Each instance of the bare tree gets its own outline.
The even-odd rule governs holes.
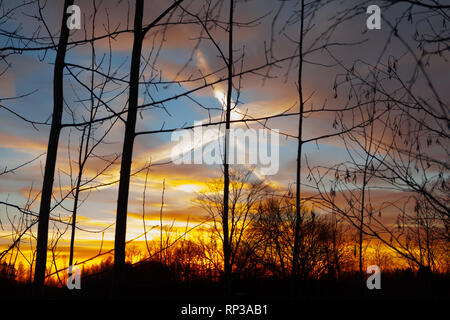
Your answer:
[[[232,254],[231,241],[232,233],[229,233],[229,199],[230,187],[229,158],[229,135],[232,106],[231,101],[233,86],[233,23],[234,1],[230,0],[229,18],[228,33],[229,31],[228,44],[228,56],[227,63],[228,75],[227,94],[226,98],[225,127],[224,158],[224,181],[223,204],[222,226],[223,232],[224,271],[225,287],[225,295],[228,296],[231,294],[231,283],[232,261]]]
[[[95,43],[90,41],[91,57],[91,63],[90,70],[85,70],[91,75],[87,86],[81,79],[81,74],[74,71],[76,68],[83,70],[88,69],[78,65],[70,64],[67,68],[70,74],[78,85],[87,91],[89,104],[86,108],[88,113],[86,125],[81,126],[81,128],[76,127],[81,133],[76,161],[78,171],[75,178],[72,178],[72,166],[70,152],[70,140],[68,145],[69,153],[69,160],[73,200],[70,243],[69,254],[69,267],[73,265],[77,215],[80,204],[87,199],[81,199],[81,192],[94,189],[94,182],[114,164],[118,157],[117,155],[111,159],[107,156],[96,154],[96,150],[104,141],[107,136],[121,117],[115,117],[104,130],[96,138],[95,133],[101,130],[103,123],[94,123],[100,108],[103,104],[107,110],[113,112],[111,108],[104,101],[104,96],[111,81],[110,75],[111,71],[112,52],[110,47],[108,63],[106,74],[98,75],[95,71],[102,67],[103,59],[98,64],[96,53]],[[94,177],[88,178],[84,177],[86,168],[90,159],[98,159],[105,163],[105,167],[98,171]],[[91,33],[91,38],[95,37],[96,20],[98,10],[96,1],[93,1],[93,7]],[[75,112],[69,107],[73,119],[73,123],[76,123]],[[72,87],[75,95],[82,101],[84,100],[78,96],[77,90]],[[97,83],[98,78],[101,78],[100,83]],[[106,31],[110,34],[110,29]]]
[[[63,77],[64,63],[69,35],[69,30],[66,23],[68,17],[67,8],[73,4],[73,0],[65,0],[63,10],[60,35],[54,69],[53,90],[53,106],[52,123],[48,143],[45,168],[39,213],[39,218],[37,240],[37,248],[35,274],[34,279],[35,293],[40,294],[44,285],[47,255],[48,228],[54,176],[62,117],[64,96],[63,93]]]
[[[344,71],[338,78],[344,79],[337,87],[347,86],[354,99],[365,106],[359,113],[370,119],[369,131],[362,129],[349,132],[342,141],[348,149],[352,149],[351,161],[353,169],[346,166],[337,166],[329,170],[325,168],[314,179],[320,190],[321,199],[327,204],[327,208],[350,219],[360,236],[360,262],[363,235],[374,238],[412,265],[421,268],[434,268],[432,260],[434,243],[445,243],[446,236],[448,242],[448,162],[441,159],[448,157],[448,105],[445,101],[445,92],[438,90],[429,69],[447,59],[445,55],[448,50],[448,30],[445,26],[449,18],[442,10],[442,5],[439,1],[429,4],[408,1],[392,3],[388,1],[382,9],[401,12],[396,19],[384,19],[385,26],[390,29],[388,39],[374,62],[358,59],[347,67],[335,54],[330,55]],[[371,193],[389,191],[399,195],[396,200],[386,200],[376,204],[371,201]],[[334,171],[337,183],[330,189],[325,182],[325,177]],[[405,59],[411,59],[414,67],[406,69]],[[354,198],[355,187],[361,191],[361,196]],[[404,29],[399,27],[406,22],[413,27]],[[344,126],[348,121],[341,117],[340,125]],[[359,216],[354,211],[357,207],[361,208]],[[403,50],[405,54],[398,54],[399,50]],[[364,188],[368,192],[363,198]],[[408,32],[414,33],[410,38]]]
[[[231,273],[233,270],[233,266],[235,266],[237,257],[242,244],[247,237],[252,223],[257,217],[257,206],[263,199],[269,190],[268,186],[265,182],[260,180],[253,176],[252,171],[245,169],[232,169],[230,172],[230,181],[229,214],[225,223],[223,219],[225,205],[223,195],[224,191],[221,179],[214,180],[208,186],[208,191],[200,194],[197,200],[200,205],[208,214],[208,220],[214,233],[219,237],[222,248],[226,236],[223,232],[223,223],[229,224],[229,254]],[[223,259],[225,259],[225,252],[223,251]]]
[[[129,188],[133,149],[133,145],[136,134],[135,130],[138,108],[139,89],[140,67],[142,46],[145,35],[150,29],[181,3],[183,0],[176,1],[162,13],[151,23],[144,28],[143,25],[143,18],[144,4],[143,0],[136,0],[135,6],[134,26],[133,30],[134,38],[131,60],[129,86],[130,84],[129,94],[127,120],[125,126],[120,174],[120,178],[117,203],[115,242],[115,248],[114,253],[115,257],[114,264],[113,291],[118,290],[125,263],[126,225]]]
[[[299,46],[298,85],[299,104],[300,112],[299,110],[298,133],[298,147],[297,151],[296,174],[296,220],[294,238],[294,242],[292,260],[293,258],[292,269],[292,275],[295,281],[297,272],[297,268],[299,253],[299,235],[301,223],[301,210],[300,206],[301,186],[301,169],[302,149],[303,143],[302,139],[304,106],[302,80],[303,70],[303,47],[304,25],[305,16],[304,13],[305,7],[304,0],[301,0],[300,15]]]

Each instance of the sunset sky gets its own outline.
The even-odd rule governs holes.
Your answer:
[[[173,224],[182,233],[188,221],[190,227],[203,221],[206,214],[195,201],[199,192],[205,191],[208,183],[222,174],[221,166],[194,164],[177,165],[170,163],[172,147],[171,132],[137,136],[134,144],[133,173],[151,163],[145,195],[145,218],[147,227],[159,225],[163,180],[165,184],[163,217],[166,226]],[[14,172],[0,176],[0,200],[24,207],[29,196],[34,200],[29,209],[37,213],[50,126],[38,124],[34,127],[0,107],[0,170],[16,167],[39,156],[36,160]],[[162,37],[163,27],[150,31],[144,43],[143,57],[155,62],[155,69],[142,66],[142,81],[150,79],[166,81],[194,78],[222,69],[207,78],[212,82],[226,75],[223,62],[212,42],[205,39],[197,46],[200,27],[189,23],[169,26]],[[296,55],[296,45],[291,39],[298,39],[298,24],[292,14],[297,7],[295,2],[289,2],[280,8],[280,2],[255,0],[236,3],[236,21],[251,22],[252,26],[235,28],[235,58],[240,57],[245,50],[243,70],[263,65],[266,59],[265,49],[272,45],[274,57],[280,58]],[[0,61],[0,70],[7,69],[0,79],[0,104],[28,119],[44,123],[51,117],[54,50],[25,52],[8,57],[8,68],[4,61]],[[247,74],[242,79],[239,104],[233,116],[238,120],[243,116],[264,117],[285,111],[298,112],[297,60],[288,60],[270,69],[271,78],[263,79],[266,69],[260,74]],[[138,116],[137,131],[177,128],[192,126],[195,121],[221,121],[226,83],[222,83],[194,92],[189,98],[183,97],[152,108],[145,108]],[[76,234],[75,261],[87,258],[98,253],[104,230],[103,250],[113,248],[118,183],[83,192],[77,219],[79,229]],[[366,6],[361,6],[361,12],[337,27],[328,41],[342,45],[329,47],[334,56],[347,66],[358,59],[375,64],[393,30],[383,22],[380,30],[366,30]],[[349,92],[341,91],[335,99],[333,88],[336,76],[344,72],[335,63],[328,50],[315,50],[306,56],[303,86],[307,109],[325,106],[336,109],[345,106]],[[95,42],[96,64],[102,63],[100,70],[107,73],[109,61],[115,78],[124,80],[128,77],[133,39],[132,33],[121,33],[109,44],[106,39]],[[70,174],[77,175],[77,152],[80,136],[80,130],[66,127],[61,132],[54,186],[56,201],[71,189]],[[305,144],[302,181],[306,185],[303,191],[305,196],[314,192],[308,186],[306,160],[310,166],[330,166],[349,160],[348,153],[339,136]],[[110,30],[121,30],[132,27],[134,9],[132,2],[104,1],[98,9],[95,36],[103,35],[109,22]],[[297,140],[281,135],[279,172],[266,178],[276,192],[282,193],[295,183]],[[143,196],[146,174],[144,169],[131,178],[128,212],[127,239],[134,239],[143,233]],[[75,122],[82,122],[89,104],[89,94],[66,69],[64,87],[65,110],[62,123],[73,123],[68,107],[75,111]],[[315,38],[334,23],[333,17],[346,8],[358,6],[358,1],[346,1],[341,8],[335,3],[321,9],[306,37],[305,51],[319,47],[323,42],[314,43]],[[140,85],[140,105],[178,94],[203,84],[201,80],[179,84]],[[305,118],[303,139],[338,132],[331,127],[336,115],[332,112],[320,112]],[[124,129],[123,121],[118,120],[106,137],[105,142],[94,151],[96,155],[112,159],[121,154]],[[437,59],[428,67],[436,88],[447,103],[450,98],[448,87],[449,64]],[[117,112],[123,109],[128,97],[126,83],[115,81],[107,84],[103,99]],[[71,30],[71,41],[91,38],[93,6],[90,1],[75,1],[82,11],[82,30]],[[0,204],[0,249],[6,248],[12,241],[9,219],[15,221],[19,216],[16,210]],[[71,47],[66,56],[66,63],[91,68],[91,47],[85,44]],[[55,36],[60,28],[62,1],[49,1],[43,12],[48,27]],[[25,6],[16,16],[16,26],[20,25],[23,34],[32,34],[39,24],[27,14],[35,15],[37,11],[35,6]],[[266,125],[290,136],[297,135],[298,116],[274,118]],[[145,1],[144,24],[149,23],[167,7],[167,1]],[[408,194],[380,189],[372,191],[372,203],[379,205],[385,201],[396,201]],[[120,157],[107,171],[88,186],[118,181],[120,167]],[[87,161],[85,177],[92,177],[107,164],[99,158],[92,158]],[[70,234],[68,230],[59,243],[60,259],[67,259]],[[415,62],[408,56],[399,62],[399,69],[407,76]],[[219,30],[213,30],[223,50],[227,53],[227,34]],[[76,67],[69,67],[89,86],[91,73]],[[383,55],[407,53],[405,47],[397,42]],[[51,215],[70,221],[70,212],[58,206]],[[396,214],[388,210],[382,214],[386,221],[394,223]],[[400,32],[408,36],[414,34],[407,24],[400,24]],[[383,13],[387,18],[401,11],[398,6]],[[97,137],[109,127],[108,122],[96,129]],[[196,3],[188,0],[186,7],[195,12]],[[271,43],[271,29],[276,31],[276,43]],[[0,28],[11,30],[15,24],[9,22]],[[63,201],[64,208],[71,208],[72,199]],[[108,111],[100,107],[99,115],[110,115]],[[222,7],[221,18],[226,19],[227,9]],[[47,31],[41,25],[40,36],[47,36]],[[163,45],[158,53],[152,47],[158,47],[164,37]],[[177,10],[171,20],[176,21],[181,11]],[[233,128],[246,128],[244,124],[233,124]],[[2,46],[6,45],[6,38],[0,34]],[[149,237],[160,236],[156,228]],[[248,123],[250,127],[258,129],[261,125]],[[201,105],[213,108],[210,114]],[[94,81],[100,85],[100,75]]]

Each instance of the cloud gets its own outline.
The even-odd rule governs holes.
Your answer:
[[[179,223],[185,224],[188,220],[193,223],[197,223],[205,221],[206,212],[199,208],[191,206],[178,210],[163,210],[162,216],[165,224],[170,223],[175,220]],[[145,220],[151,222],[160,222],[160,210],[154,210],[145,213]],[[137,219],[142,222],[142,213],[134,212],[128,212],[128,217]]]
[[[26,137],[15,135],[0,131],[0,141],[2,141],[1,147],[8,149],[13,149],[17,151],[36,154],[37,153],[41,153],[46,151],[47,147],[46,143],[42,140],[38,141],[29,136]]]

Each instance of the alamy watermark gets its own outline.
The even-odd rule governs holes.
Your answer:
[[[66,12],[67,14],[71,14],[68,18],[66,22],[67,28],[70,30],[77,29],[77,30],[81,29],[81,11],[79,6],[75,5],[70,5],[72,6],[68,6]]]
[[[81,289],[81,271],[79,267],[77,266],[69,266],[69,268],[67,270],[68,275],[67,284],[67,288],[70,290],[77,289]]]
[[[366,272],[367,274],[371,274],[368,278],[366,282],[367,288],[370,290],[377,289],[381,289],[381,272],[380,268],[376,265],[370,265],[369,267],[368,265]]]
[[[173,164],[198,164],[219,165],[224,163],[225,138],[227,142],[228,150],[227,164],[237,164],[256,165],[259,169],[260,173],[264,175],[273,175],[279,172],[279,130],[275,129],[239,129],[221,130],[218,128],[207,128],[203,126],[201,121],[196,121],[193,130],[179,130],[172,132],[171,141],[176,143],[171,152],[171,156]]]
[[[377,29],[377,30],[381,29],[381,10],[379,6],[375,5],[371,5],[367,7],[366,13],[371,15],[367,18],[366,23],[366,25],[369,30],[372,30]]]

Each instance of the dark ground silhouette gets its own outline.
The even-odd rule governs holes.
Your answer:
[[[428,272],[414,272],[409,269],[400,269],[393,271],[381,273],[381,289],[370,290],[366,288],[365,279],[363,284],[358,281],[358,272],[345,273],[338,279],[315,279],[299,280],[294,300],[351,300],[355,299],[372,300],[409,300],[413,299],[446,300],[450,299],[450,274],[439,274]],[[192,275],[187,279],[183,279],[168,266],[163,266],[158,262],[151,261],[132,266],[127,265],[123,276],[124,282],[121,287],[119,298],[130,299],[143,299],[163,301],[184,300],[209,302],[221,300],[224,293],[222,281],[209,279]],[[273,301],[292,300],[293,296],[289,288],[292,288],[292,280],[279,279],[272,277],[247,277],[243,275],[235,276],[232,282],[232,299],[240,301],[250,300]],[[94,273],[86,272],[81,276],[81,289],[70,290],[52,282],[47,284],[44,291],[44,298],[61,300],[82,299],[105,299],[110,297],[112,266],[108,265]],[[2,299],[32,298],[31,284],[14,280],[6,274],[2,274],[0,281],[0,295]]]

